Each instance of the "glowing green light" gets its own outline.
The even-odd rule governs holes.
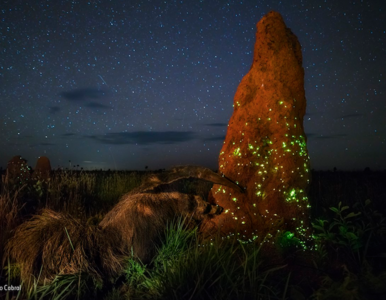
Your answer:
[[[292,239],[294,237],[294,233],[288,231],[285,233],[285,237],[288,239]]]
[[[233,153],[235,156],[241,156],[240,150],[240,146],[239,148],[236,148]]]

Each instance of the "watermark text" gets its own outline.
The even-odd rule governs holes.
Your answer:
[[[20,291],[21,289],[21,285],[16,286],[10,285],[2,285],[4,286],[0,286],[0,291]]]

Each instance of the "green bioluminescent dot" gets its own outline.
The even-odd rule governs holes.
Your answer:
[[[285,238],[290,239],[292,239],[294,237],[294,233],[288,231],[284,234]]]
[[[240,150],[240,146],[239,148],[236,148],[233,153],[235,156],[241,156]]]

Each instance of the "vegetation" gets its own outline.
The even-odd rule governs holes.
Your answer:
[[[113,172],[53,171],[49,180],[32,180],[22,185],[11,184],[3,175],[0,190],[0,259],[3,263],[0,273],[0,299],[140,299],[381,299],[386,297],[386,209],[383,204],[386,194],[386,172],[313,172],[313,179],[309,193],[316,250],[304,252],[289,235],[272,250],[255,244],[244,244],[232,239],[203,241],[195,229],[187,229],[184,220],[179,220],[166,227],[166,235],[153,260],[147,266],[129,255],[119,257],[119,247],[111,248],[115,238],[113,232],[108,235],[112,242],[102,238],[97,225],[105,213],[116,204],[120,196],[139,185],[146,172]],[[206,198],[212,185],[192,180],[185,180],[176,184],[175,188],[183,192],[195,193]],[[23,262],[24,269],[8,258],[6,251],[10,251]],[[57,257],[67,271],[58,274],[61,265],[50,265],[51,257]],[[16,287],[22,285],[21,291],[4,291],[4,285]],[[35,261],[30,258],[41,250],[43,261]],[[57,220],[55,227],[47,227],[45,221],[51,218]],[[28,225],[28,234],[20,236],[18,230]],[[121,260],[113,262],[118,256]]]

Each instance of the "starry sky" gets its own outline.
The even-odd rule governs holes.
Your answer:
[[[287,25],[298,38],[302,46],[307,110],[304,123],[312,169],[320,170],[336,168],[340,170],[386,169],[386,2],[374,0],[299,0],[285,1],[247,0],[243,1],[197,0],[160,1],[146,0],[106,0],[86,1],[48,0],[44,1],[2,0],[0,6],[0,163],[3,169],[14,155],[21,155],[34,168],[38,157],[43,155],[50,158],[52,167],[95,169],[108,169],[137,170],[165,168],[180,164],[193,164],[218,169],[218,156],[225,137],[228,122],[233,110],[233,98],[239,83],[252,64],[256,24],[267,12],[274,10],[281,13]]]

